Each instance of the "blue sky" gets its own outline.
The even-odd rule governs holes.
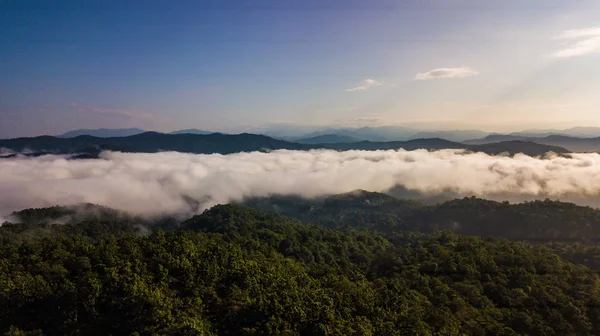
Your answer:
[[[162,131],[195,128],[232,132],[259,130],[279,125],[342,126],[401,124],[440,129],[478,128],[495,132],[540,127],[600,126],[600,1],[581,0],[477,1],[473,0],[387,1],[380,0],[310,1],[51,1],[0,1],[0,137],[58,134],[74,128],[133,127]]]

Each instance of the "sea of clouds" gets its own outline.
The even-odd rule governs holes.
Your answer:
[[[524,155],[506,156],[492,156],[481,153],[469,153],[459,150],[443,150],[431,152],[424,150],[350,151],[340,152],[329,150],[299,151],[280,150],[267,153],[257,152],[226,155],[197,155],[171,152],[152,154],[136,154],[112,152],[104,152],[100,159],[70,160],[66,157],[48,155],[35,158],[19,157],[0,159],[0,215],[7,215],[16,210],[33,207],[93,203],[143,215],[153,215],[198,212],[216,204],[275,194],[312,197],[349,192],[359,189],[383,192],[401,190],[400,195],[421,198],[445,195],[449,198],[474,195],[485,198],[517,201],[540,198],[562,199],[600,207],[600,154],[572,154],[568,157],[552,155],[542,158],[535,158]]]

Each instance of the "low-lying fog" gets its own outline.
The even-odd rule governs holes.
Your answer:
[[[310,197],[348,192],[358,189],[383,192],[387,191],[397,196],[437,200],[473,195],[490,199],[520,201],[541,198],[560,199],[586,205],[600,206],[600,154],[572,154],[569,158],[550,155],[542,159],[521,155],[512,157],[465,153],[459,150],[418,151],[354,151],[340,152],[328,150],[302,151],[279,150],[268,153],[241,153],[229,155],[198,155],[178,153],[138,154],[106,152],[98,160],[71,160],[58,156],[45,156],[34,158],[19,157],[0,160],[0,216],[26,208],[89,202],[144,215],[190,212],[197,212],[216,204],[239,201],[248,196],[267,196],[271,194],[298,195]]]

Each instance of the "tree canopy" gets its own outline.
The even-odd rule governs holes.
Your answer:
[[[371,226],[323,225],[316,221],[309,223],[277,214],[235,205],[219,205],[166,230],[149,224],[147,231],[133,230],[123,217],[97,217],[66,224],[51,224],[40,219],[41,211],[63,215],[60,208],[25,211],[33,222],[3,225],[0,230],[0,332],[9,335],[426,335],[600,335],[600,279],[594,270],[561,257],[557,252],[584,260],[580,246],[565,243],[535,244],[499,238],[483,238],[457,234],[447,230],[420,232],[413,230],[367,230]],[[470,200],[439,205],[439,209],[452,209],[458,204],[476,208],[513,206]],[[379,206],[392,207],[393,200],[379,195]],[[525,205],[530,208],[545,208],[545,201]],[[340,208],[346,202],[342,197],[330,200]],[[403,208],[422,209],[419,204],[407,202]]]

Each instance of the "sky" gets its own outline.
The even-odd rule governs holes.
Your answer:
[[[499,1],[477,0],[351,0],[155,1],[151,0],[53,1],[4,0],[0,2],[0,138],[62,133],[72,129],[138,127],[148,130],[165,131],[192,128],[226,132],[257,131],[279,127],[353,127],[397,124],[430,129],[478,129],[499,132],[536,128],[564,128],[576,126],[600,126],[600,0],[516,0]]]

